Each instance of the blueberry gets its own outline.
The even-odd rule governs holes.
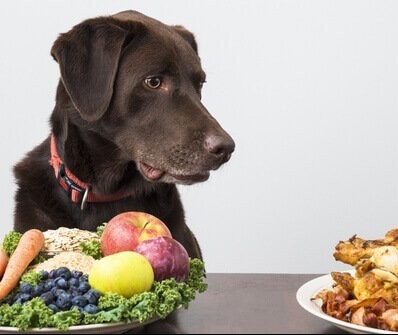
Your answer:
[[[24,283],[20,285],[19,291],[22,293],[26,293],[30,294],[33,287],[30,283]]]
[[[55,294],[58,289],[55,285],[54,287],[51,288],[50,291],[55,297]]]
[[[56,277],[61,277],[65,279],[65,280],[69,280],[71,278],[71,274],[70,270],[66,267],[61,267],[56,270]]]
[[[71,277],[74,278],[79,279],[83,274],[83,272],[75,270],[72,270],[71,273]]]
[[[89,303],[87,298],[83,296],[75,296],[77,297],[73,297],[71,301],[72,303],[72,305],[83,307],[87,305]]]
[[[70,287],[79,287],[80,281],[79,283],[79,279],[72,277],[68,282]]]
[[[98,302],[99,296],[100,298],[100,293],[97,291],[93,289],[91,289],[83,295],[88,301],[89,304],[97,304]]]
[[[101,294],[98,290],[94,289],[90,289],[88,292],[96,296],[98,300],[100,298]]]
[[[39,284],[33,287],[31,291],[31,295],[34,297],[38,297],[39,296],[43,293],[44,293],[44,285],[43,283],[39,283]]]
[[[50,291],[56,298],[62,294],[65,294],[66,292],[65,290],[57,288],[58,287],[55,287],[50,290]]]
[[[49,272],[49,276],[47,276],[51,279],[55,279],[56,277],[56,271],[58,271],[54,269]]]
[[[52,293],[50,292],[46,292],[42,294],[41,293],[40,297],[44,302],[47,305],[52,304],[54,301],[54,297]]]
[[[48,307],[49,308],[55,313],[59,312],[59,308],[54,304],[49,304]]]
[[[30,300],[33,297],[29,294],[25,293],[21,293],[17,294],[14,298],[14,303],[20,303],[22,304]]]
[[[62,310],[65,310],[70,309],[71,305],[71,298],[70,294],[65,293],[61,293],[57,298],[56,302],[56,306]]]
[[[42,270],[40,271],[41,279],[42,280],[47,280],[49,276],[49,274],[46,270]]]
[[[84,293],[88,291],[91,288],[88,282],[84,281],[81,281],[78,288],[80,292]]]
[[[88,282],[88,274],[83,274],[80,278],[81,282],[84,281]]]
[[[82,294],[77,287],[75,287],[71,286],[68,291],[68,293],[70,293],[72,297],[80,296]]]
[[[67,280],[62,277],[59,277],[54,280],[54,283],[58,288],[66,290],[69,288],[69,284]]]
[[[84,307],[84,311],[90,314],[94,314],[99,312],[99,308],[95,305],[91,304],[89,304]]]
[[[51,289],[55,287],[55,284],[53,280],[51,278],[49,281],[48,279],[45,283],[43,288],[45,292],[47,292],[51,290]]]

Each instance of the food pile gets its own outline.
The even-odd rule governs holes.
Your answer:
[[[140,212],[125,212],[115,217],[105,224],[99,226],[97,232],[92,232],[62,227],[58,229],[44,232],[32,229],[22,234],[11,230],[4,238],[0,255],[0,326],[18,327],[21,331],[35,327],[54,327],[66,331],[70,326],[117,322],[143,322],[165,317],[180,307],[188,308],[189,302],[195,299],[196,293],[205,291],[207,287],[204,281],[204,263],[198,259],[190,259],[184,247],[172,237],[166,225],[159,219],[149,214]]]
[[[372,240],[365,240],[355,235],[347,241],[342,241],[337,244],[334,255],[335,259],[356,267],[354,276],[347,272],[332,272],[331,275],[335,283],[332,289],[323,290],[312,299],[322,299],[322,309],[325,313],[338,319],[362,326],[394,331],[398,330],[398,227],[386,233],[384,239]]]

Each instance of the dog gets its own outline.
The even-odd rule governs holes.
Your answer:
[[[185,247],[190,257],[202,259],[201,249],[194,235],[185,222],[183,208],[176,184],[191,184],[207,180],[210,172],[229,160],[235,146],[233,139],[210,114],[201,102],[201,90],[205,79],[194,35],[182,26],[168,25],[136,11],[124,11],[111,16],[98,17],[85,20],[57,38],[50,53],[59,66],[60,78],[56,93],[56,103],[50,118],[51,134],[13,167],[16,183],[14,229],[20,233],[35,227],[43,231],[60,227],[78,228],[93,231],[100,224],[125,211],[138,211],[147,212],[161,219],[168,227],[173,237]]]

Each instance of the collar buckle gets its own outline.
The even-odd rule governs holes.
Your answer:
[[[86,207],[87,202],[88,198],[89,190],[90,190],[90,186],[88,186],[85,190],[83,195],[82,198],[81,205],[80,209],[83,211]]]
[[[57,179],[63,188],[67,193],[69,198],[73,199],[76,196],[71,193],[76,193],[77,191],[80,196],[80,201],[77,201],[78,203],[80,202],[80,209],[83,210],[86,208],[90,187],[84,188],[83,188],[78,185],[71,179],[70,179],[66,173],[65,169],[65,165],[63,163],[59,165]]]

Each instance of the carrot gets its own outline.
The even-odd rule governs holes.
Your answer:
[[[2,247],[0,247],[0,277],[2,276],[5,270],[8,263],[9,258],[5,251],[4,251]]]
[[[17,285],[23,274],[31,262],[38,254],[43,247],[45,239],[43,234],[40,230],[32,229],[25,232],[22,236],[15,251],[11,256],[9,260],[2,279],[0,283],[0,300],[7,296]]]

